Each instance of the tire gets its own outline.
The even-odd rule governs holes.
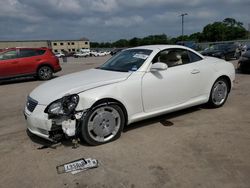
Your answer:
[[[53,75],[53,71],[51,67],[47,66],[42,66],[38,69],[37,74],[38,78],[41,80],[47,80],[51,79]]]
[[[81,125],[81,137],[90,145],[94,145],[92,146],[104,144],[115,140],[119,138],[123,129],[125,122],[125,117],[122,109],[116,104],[102,104],[95,107],[89,111],[84,119],[82,120]]]
[[[213,85],[211,90],[209,99],[208,104],[210,106],[214,108],[217,108],[223,106],[227,99],[229,91],[229,84],[227,80],[223,78],[218,78]]]

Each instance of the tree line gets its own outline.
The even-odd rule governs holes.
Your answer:
[[[169,37],[165,34],[153,35],[151,35],[141,38],[134,37],[134,38],[128,40],[126,39],[121,39],[111,43],[112,42],[104,42],[100,43],[96,42],[91,42],[91,48],[111,48],[115,47],[119,48],[126,47],[131,47],[143,45],[162,44],[176,44],[176,42],[181,41],[207,42],[224,41],[231,40],[246,39],[250,33],[243,27],[243,23],[235,20],[234,18],[227,18],[222,21],[209,24],[204,27],[202,32],[197,32],[190,35],[179,36],[173,38]]]

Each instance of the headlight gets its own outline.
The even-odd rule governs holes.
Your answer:
[[[73,95],[66,96],[53,102],[49,105],[47,107],[45,110],[45,113],[47,113],[51,115],[55,115],[59,116],[70,115],[75,109],[79,101],[79,96],[77,94],[73,94]]]

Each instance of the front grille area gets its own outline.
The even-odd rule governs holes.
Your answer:
[[[38,103],[37,101],[28,96],[26,105],[28,110],[31,112],[33,112]]]

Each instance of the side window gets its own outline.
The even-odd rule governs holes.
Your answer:
[[[187,50],[181,49],[166,49],[168,50],[164,50],[157,54],[155,58],[153,59],[153,63],[160,62],[166,63],[169,66],[167,67],[171,67],[186,64],[191,62],[188,54]]]
[[[38,55],[36,52],[36,50],[30,49],[20,49],[20,52],[19,57],[21,58],[34,56]]]
[[[191,60],[191,62],[196,62],[202,60],[202,58],[194,53],[190,51],[188,52]]]
[[[38,50],[36,51],[37,55],[43,55],[45,52],[45,50]],[[57,50],[54,51],[57,52]]]
[[[4,60],[13,59],[17,58],[17,54],[16,50],[12,50],[10,51],[4,52],[0,54],[0,60]]]

